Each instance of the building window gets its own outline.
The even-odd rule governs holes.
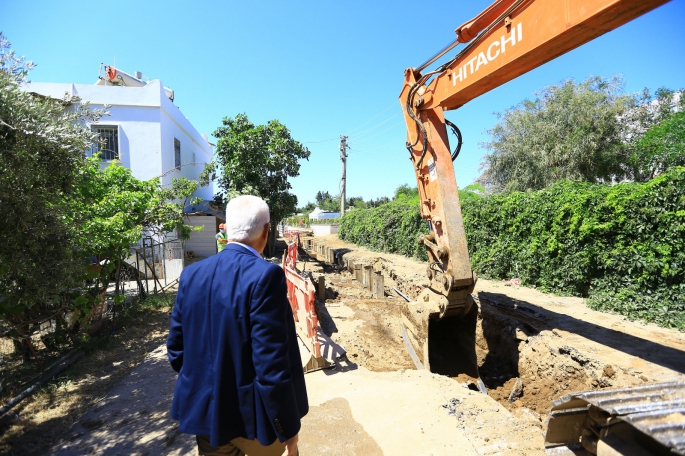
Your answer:
[[[98,139],[91,150],[91,155],[96,155],[99,151],[101,160],[114,160],[119,158],[118,141],[118,126],[113,126],[95,125],[91,127],[92,132],[98,135]]]
[[[174,139],[174,146],[175,168],[180,170],[181,166],[181,145],[179,140],[175,138]]]

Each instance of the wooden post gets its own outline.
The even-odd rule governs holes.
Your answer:
[[[384,298],[384,277],[380,271],[375,271],[373,274],[372,290],[373,298],[380,299]]]
[[[362,277],[362,264],[360,263],[355,263],[354,266],[354,277],[358,282],[362,282],[363,278]]]
[[[363,276],[363,285],[366,289],[371,290],[372,272],[373,274],[372,265],[366,264],[364,265]]]
[[[318,295],[318,299],[321,301],[325,301],[326,297],[325,275],[323,274],[322,274],[318,276],[317,289]]]

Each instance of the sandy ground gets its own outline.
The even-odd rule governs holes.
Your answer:
[[[409,370],[381,373],[375,373],[352,363],[346,363],[337,369],[309,373],[306,378],[311,410],[303,421],[300,436],[300,450],[302,455],[430,455],[541,454],[542,435],[524,421],[516,419],[503,407],[481,394],[467,389],[452,380],[424,371]],[[82,417],[62,443],[50,453],[59,456],[92,454],[105,455],[171,455],[196,454],[194,437],[179,433],[177,424],[168,417],[176,375],[168,366],[165,347],[160,346],[132,371],[129,376],[112,389],[105,400]],[[523,432],[529,438],[511,437]]]
[[[685,380],[685,334],[653,325],[628,321],[624,317],[597,312],[586,307],[584,299],[558,296],[519,286],[507,286],[506,282],[478,279],[473,296],[479,307],[477,331],[477,349],[480,373],[491,396],[518,414],[538,416],[542,424],[552,400],[572,391],[624,387],[650,382]],[[326,278],[329,288],[325,308],[333,310],[338,305],[349,307],[352,313],[334,319],[340,331],[332,335],[333,339],[346,347],[352,357],[373,370],[387,370],[396,367],[414,367],[404,350],[396,321],[397,307],[403,304],[393,287],[412,298],[427,284],[424,264],[402,256],[375,252],[342,242],[334,235],[316,239],[317,243],[336,249],[342,255],[341,264],[349,260],[369,264],[384,274],[386,297],[378,302],[342,268],[326,268]],[[509,402],[510,395],[518,379],[522,388],[517,400]],[[353,330],[346,329],[347,322],[352,322]],[[375,315],[377,322],[370,321],[369,314]],[[363,331],[365,335],[360,338],[358,332]]]
[[[472,391],[451,379],[415,369],[406,352],[400,335],[399,310],[404,301],[393,291],[393,287],[413,298],[425,284],[424,264],[395,255],[379,254],[341,242],[334,236],[316,240],[335,248],[348,259],[365,260],[385,276],[386,297],[376,300],[344,269],[312,261],[300,263],[300,268],[315,274],[326,273],[327,299],[318,307],[322,331],[347,352],[335,369],[306,374],[310,406],[300,436],[301,455],[369,455],[542,454],[545,413],[552,400],[573,390],[598,389],[685,378],[685,339],[684,334],[589,310],[582,299],[560,297],[521,287],[510,287],[500,282],[479,280],[474,294],[480,310],[477,341],[480,372],[490,396]],[[176,375],[167,364],[163,345],[151,353],[94,408],[82,417],[52,454],[65,455],[88,454],[195,454],[194,437],[181,434],[168,414]],[[512,388],[519,391],[510,399]]]

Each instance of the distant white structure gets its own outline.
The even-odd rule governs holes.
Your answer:
[[[309,213],[309,220],[320,220],[340,218],[340,214],[337,212],[326,211],[322,210],[318,207],[316,207],[313,212]]]
[[[137,178],[143,180],[160,177],[162,187],[169,187],[174,177],[184,177],[197,180],[206,163],[212,161],[213,145],[209,143],[207,135],[199,133],[173,102],[175,92],[163,86],[160,80],[142,81],[143,76],[138,72],[133,76],[111,66],[104,66],[105,76],[100,76],[95,85],[63,83],[28,83],[21,87],[24,91],[62,100],[65,95],[77,96],[83,101],[88,101],[94,108],[110,105],[109,114],[90,126],[105,141],[101,152],[102,166],[106,166],[116,158]],[[205,200],[212,200],[214,193],[212,183],[197,190],[195,195]],[[98,151],[96,146],[90,154]]]

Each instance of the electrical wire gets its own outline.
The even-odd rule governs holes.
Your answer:
[[[326,142],[330,141],[339,140],[339,138],[329,138],[331,139],[327,139],[318,141],[312,141],[304,142],[301,144],[314,144]]]
[[[371,147],[375,149],[384,150],[394,150],[394,148],[390,149],[387,147],[398,143],[399,142],[397,139],[393,139],[393,140],[382,145],[378,145],[365,142],[361,141],[356,141],[352,142],[355,144],[359,144],[365,146]]]
[[[356,154],[362,154],[377,157],[382,158],[388,162],[392,162],[390,163],[395,164],[402,165],[404,168],[404,162],[390,158],[385,155],[382,155],[362,150],[358,150],[354,149],[355,150],[351,150]]]
[[[370,122],[378,117],[397,103],[397,101],[393,101],[391,105],[387,107],[375,116],[368,120],[362,124],[346,133],[346,136],[348,136],[353,132],[364,126]]]
[[[398,127],[402,126],[404,122],[400,122],[402,123],[396,123],[391,126],[372,135],[358,138],[352,138],[352,141],[355,142],[361,139],[366,140],[376,137],[388,131]]]
[[[402,112],[400,109],[399,111],[390,117],[370,128],[361,132],[356,134],[355,136],[357,137],[364,136],[364,134],[374,130],[401,114]],[[353,135],[349,135],[347,136],[351,136]]]

